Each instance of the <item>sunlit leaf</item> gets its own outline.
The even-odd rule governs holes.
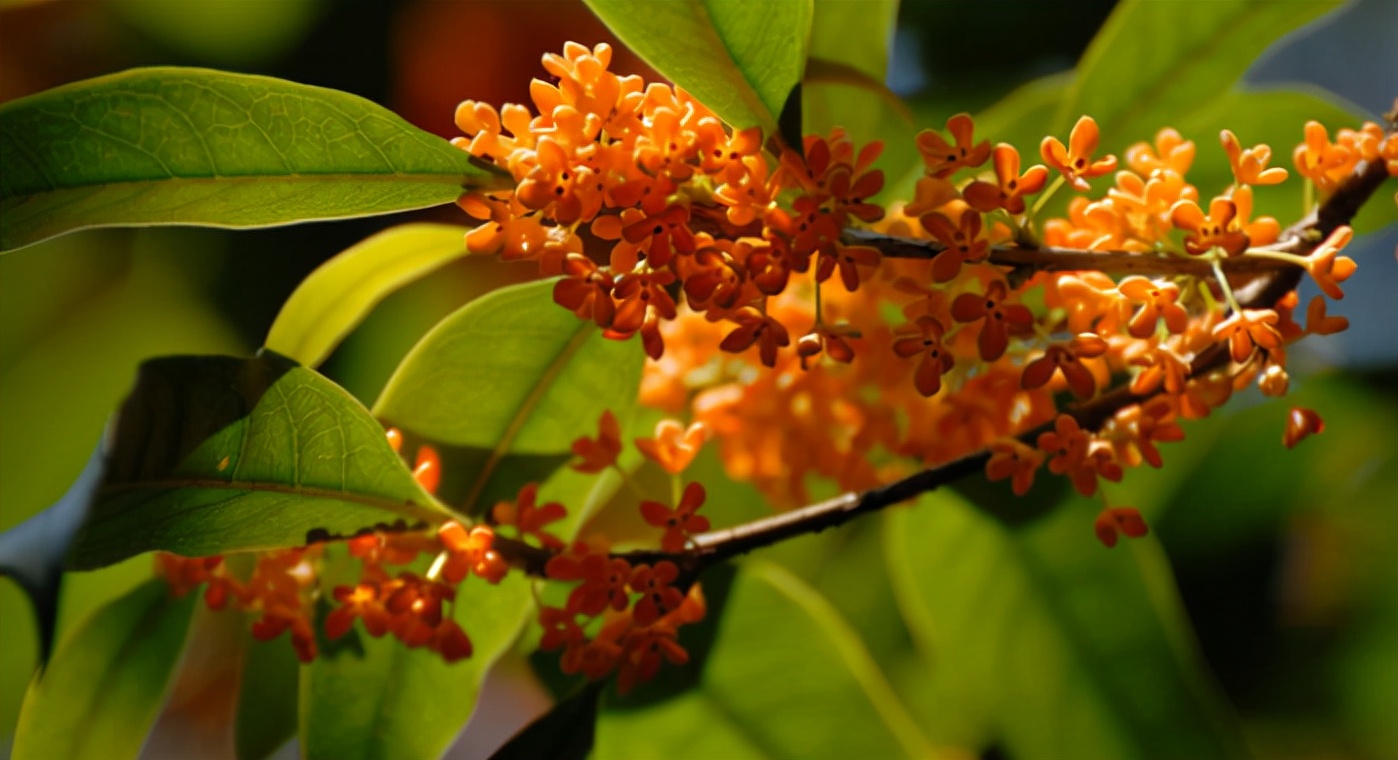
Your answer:
[[[170,677],[182,650],[196,596],[173,599],[165,582],[155,578],[97,612],[88,622],[62,642],[50,667],[31,686],[20,716],[14,748],[15,758],[136,758],[162,706]]]
[[[157,548],[188,556],[302,545],[336,536],[348,536],[375,526],[439,521],[443,515],[387,443],[380,426],[358,402],[325,378],[273,353],[246,360],[227,357],[173,357],[147,362],[119,417],[105,481],[68,559],[75,568],[97,567]]]
[[[777,120],[792,90],[799,84],[803,73],[813,14],[811,0],[790,0],[782,2],[728,2],[724,0],[679,0],[672,2],[651,2],[647,0],[587,0],[587,4],[623,42],[654,68],[735,127],[762,126],[767,137],[777,133]]]
[[[443,475],[439,496],[469,512],[501,498],[510,498],[527,481],[542,481],[572,457],[571,442],[582,435],[594,435],[602,410],[611,409],[621,420],[629,416],[637,395],[644,353],[634,341],[608,341],[599,329],[552,302],[550,280],[501,289],[467,304],[427,334],[404,360],[373,407],[375,416],[404,431],[409,446],[419,440],[431,443],[442,455]]]
[[[197,69],[140,68],[69,85],[3,104],[0,113],[0,250],[19,248],[50,237],[86,227],[173,224],[225,227],[252,227],[407,210],[453,202],[467,187],[507,187],[511,179],[486,167],[439,138],[417,129],[382,107],[352,94],[269,78]]]
[[[493,587],[478,579],[470,579],[461,587],[452,608],[454,617],[471,639],[475,649],[472,657],[449,665],[438,654],[422,649],[410,649],[389,635],[379,640],[368,636],[358,627],[350,635],[354,641],[302,668],[300,695],[300,742],[306,759],[439,757],[469,719],[489,667],[506,651],[533,608],[528,579],[515,574]]]
[[[1186,23],[1176,4],[1129,0],[1117,6],[1080,61],[1074,82],[1059,105],[1053,125],[1060,139],[1066,139],[1066,131],[1083,114],[1094,116],[1101,129],[1103,150],[1119,150],[1128,143],[1152,137],[1155,132],[1228,92],[1260,54],[1279,38],[1340,5],[1339,0],[1281,3],[1266,0],[1223,0],[1189,5]]]
[[[922,498],[913,508],[889,513],[885,527],[888,556],[896,593],[913,638],[944,689],[971,720],[985,720],[1013,757],[1231,757],[1246,754],[1220,698],[1213,690],[1189,639],[1166,563],[1156,544],[1127,544],[1108,552],[1092,537],[1091,512],[1066,505],[1037,522],[1012,530],[950,492],[939,492]]]
[[[743,564],[723,611],[717,640],[704,666],[700,685],[679,697],[642,709],[605,711],[598,725],[595,758],[676,757],[931,757],[936,755],[848,624],[812,589],[780,567],[760,560]]]
[[[298,287],[282,307],[268,334],[266,347],[310,367],[319,365],[383,298],[405,285],[468,253],[464,241],[465,227],[420,223],[395,227],[368,238],[331,259],[311,273]]]

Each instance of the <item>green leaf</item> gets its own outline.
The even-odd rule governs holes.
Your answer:
[[[593,324],[556,305],[551,298],[552,280],[504,288],[467,304],[428,333],[402,362],[373,408],[376,416],[403,431],[408,445],[423,439],[437,448],[442,458],[443,479],[438,494],[469,513],[500,498],[511,498],[525,482],[544,480],[571,457],[571,442],[579,436],[596,434],[597,422],[604,408],[626,420],[635,404],[644,354],[635,342],[607,340]]]
[[[856,3],[845,0],[816,0],[810,36],[809,54],[811,58],[840,62],[862,72],[880,84],[884,83],[889,59],[889,49],[896,31],[899,0],[862,0]]]
[[[1221,698],[1212,689],[1192,645],[1174,591],[1170,570],[1153,538],[1105,550],[1091,534],[1092,506],[1075,501],[1030,525],[1012,530],[948,491],[921,498],[914,508],[888,513],[885,538],[895,592],[917,646],[961,711],[988,724],[1015,757],[1233,757],[1246,754]]]
[[[224,357],[171,357],[144,363],[136,387],[121,409],[104,484],[69,557],[70,567],[90,570],[154,548],[191,556],[295,546],[389,524],[438,522],[445,516],[386,442],[382,429],[359,403],[327,379],[272,353],[247,360]]]
[[[299,663],[292,647],[282,640],[267,642],[247,640],[234,723],[234,747],[238,760],[261,760],[270,756],[296,734]]]
[[[175,664],[179,658],[197,595],[173,599],[164,580],[153,579],[98,611],[88,622],[63,641],[49,669],[30,686],[20,717],[14,747],[15,758],[135,758],[160,711]]]
[[[626,45],[677,86],[686,90],[736,129],[760,125],[769,138],[777,133],[777,118],[803,74],[813,15],[811,0],[784,0],[780,2],[730,2],[726,0],[680,0],[654,3],[649,0],[586,0],[589,7]]]
[[[489,667],[506,651],[533,609],[529,580],[515,573],[494,587],[474,578],[463,584],[453,605],[453,616],[474,643],[472,657],[449,665],[438,655],[424,649],[409,649],[393,637],[369,638],[358,626],[350,636],[358,642],[303,666],[300,693],[300,736],[303,758],[439,758],[469,719]]]
[[[1270,0],[1220,0],[1186,5],[1130,0],[1119,3],[1078,64],[1076,79],[1058,108],[1053,134],[1066,141],[1068,130],[1083,113],[1095,118],[1101,130],[1103,152],[1117,151],[1132,142],[1152,138],[1155,132],[1228,92],[1249,67],[1274,41],[1341,4],[1338,0],[1323,0],[1301,3],[1277,3]]]
[[[33,606],[39,630],[40,664],[46,663],[57,629],[58,601],[64,566],[64,558],[73,537],[82,524],[93,496],[102,481],[104,458],[99,445],[72,486],[57,503],[32,518],[0,535],[0,576],[10,577],[18,583]]]
[[[265,347],[310,367],[318,366],[383,298],[407,284],[468,253],[463,239],[467,228],[450,225],[418,223],[391,228],[364,240],[321,265],[301,283],[282,307],[268,334]]]
[[[789,572],[765,561],[745,561],[724,608],[716,644],[704,665],[700,686],[676,698],[644,709],[606,711],[598,724],[595,755],[598,759],[650,757],[929,757],[935,754],[855,634],[823,598]]]
[[[510,176],[491,168],[370,101],[347,93],[269,78],[198,69],[166,67],[133,70],[65,86],[0,105],[0,251],[19,248],[53,236],[88,227],[172,224],[223,227],[254,227],[333,218],[379,214],[451,203],[468,187],[510,187]]]

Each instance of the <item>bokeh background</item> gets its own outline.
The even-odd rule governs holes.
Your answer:
[[[1347,334],[1306,343],[1295,352],[1294,400],[1268,403],[1250,391],[1214,417],[1188,427],[1190,440],[1167,451],[1167,469],[1129,478],[1119,491],[1121,502],[1148,505],[1208,666],[1232,702],[1258,756],[1285,758],[1398,758],[1398,455],[1397,226],[1391,225],[1355,245],[1360,270],[1335,309],[1355,323]],[[404,215],[249,232],[165,229],[85,231],[0,257],[0,531],[54,502],[76,475],[143,358],[174,353],[246,353],[258,347],[281,302],[314,266],[378,229],[412,219],[466,222],[451,208]],[[454,106],[462,99],[525,102],[540,57],[570,39],[591,43],[612,38],[579,2],[547,0],[344,2],[309,0],[60,0],[0,3],[0,102],[79,79],[142,65],[193,65],[264,74],[353,92],[389,106],[422,128],[450,138]],[[900,10],[888,85],[908,100],[918,126],[940,126],[953,112],[982,110],[1024,82],[1070,68],[1114,5],[1108,0],[1071,2],[906,2]],[[1299,80],[1329,89],[1374,118],[1398,97],[1398,2],[1361,0],[1275,47],[1247,75],[1253,85]],[[418,335],[459,305],[489,288],[530,276],[529,270],[468,259],[394,295],[335,354],[323,370],[363,399],[371,399]],[[5,756],[37,651],[30,615],[16,586],[0,580],[0,756]],[[866,594],[844,574],[805,568],[809,579],[829,594],[883,661],[907,642],[886,625],[888,594]],[[138,558],[99,573],[70,576],[62,601],[60,632],[149,573],[149,559]],[[1324,436],[1288,453],[1279,444],[1285,408],[1292,403],[1318,409],[1328,422]],[[875,527],[855,525],[834,541],[844,569],[881,564]],[[644,64],[622,49],[613,69],[648,74]],[[1190,135],[1209,151],[1211,135]]]

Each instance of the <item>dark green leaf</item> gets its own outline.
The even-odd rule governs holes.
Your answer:
[[[440,323],[405,358],[374,407],[375,416],[403,430],[409,443],[424,439],[438,448],[443,464],[442,497],[468,512],[511,496],[526,482],[544,480],[571,457],[571,442],[581,435],[596,435],[598,417],[607,408],[626,420],[636,400],[644,354],[635,342],[607,340],[595,326],[553,303],[550,295],[554,282],[544,281],[501,289],[470,303]]]
[[[300,692],[302,752],[305,758],[438,758],[469,719],[489,667],[507,650],[532,610],[529,580],[514,573],[495,587],[473,578],[462,586],[453,605],[453,616],[474,643],[474,654],[468,659],[449,665],[438,655],[424,649],[409,649],[391,636],[379,639],[368,637],[359,626],[351,633],[361,646],[346,646],[303,667]]]
[[[765,561],[750,561],[743,564],[726,603],[713,650],[705,662],[700,685],[678,697],[644,709],[606,711],[598,724],[596,758],[682,757],[929,757],[935,754],[855,634],[818,594],[784,569]]]
[[[1101,130],[1103,151],[1117,151],[1132,142],[1151,138],[1156,131],[1227,93],[1249,67],[1277,39],[1341,4],[1338,0],[1279,3],[1268,0],[1222,0],[1187,5],[1187,15],[1178,4],[1129,0],[1118,5],[1079,63],[1075,79],[1058,108],[1053,132],[1066,142],[1068,130],[1083,113],[1095,118]]]
[[[861,72],[881,85],[885,79],[889,58],[889,50],[896,30],[899,0],[863,0],[856,2],[845,0],[816,0],[810,38],[810,58],[841,63]]]
[[[33,605],[39,629],[40,665],[46,663],[56,631],[59,592],[64,568],[64,559],[74,535],[82,525],[93,497],[102,480],[104,458],[99,444],[75,482],[61,499],[48,509],[0,535],[0,575],[14,578]]]
[[[940,687],[972,721],[984,721],[1015,757],[1232,757],[1246,754],[1221,698],[1214,692],[1191,643],[1166,562],[1153,538],[1106,550],[1092,537],[1092,508],[1074,501],[1037,522],[1013,530],[946,491],[923,497],[914,508],[889,513],[885,527],[889,561],[898,599],[919,650],[933,668]]]
[[[593,747],[599,702],[604,681],[590,682],[573,695],[530,724],[491,755],[491,760],[534,760],[538,758],[549,758],[553,760],[586,760]]]
[[[387,443],[380,426],[355,399],[323,377],[272,353],[248,360],[225,357],[171,357],[147,362],[120,413],[105,482],[68,559],[78,570],[99,567],[154,548],[192,556],[296,546],[383,525],[439,521],[444,515]]]
[[[587,0],[587,4],[625,44],[674,84],[688,91],[725,121],[738,128],[761,126],[768,137],[777,134],[777,118],[803,74],[813,14],[811,0],[788,0],[781,2],[729,2],[725,0],[676,0],[672,2],[652,2],[648,0]]]
[[[266,347],[310,367],[318,366],[383,298],[407,284],[468,253],[463,239],[467,228],[450,225],[420,223],[399,226],[376,234],[327,261],[304,280],[282,307],[268,334]]]
[[[280,640],[268,642],[249,640],[246,645],[234,724],[234,746],[238,760],[261,760],[270,756],[295,735],[297,727],[297,702],[299,663],[292,647]]]
[[[15,758],[135,758],[161,709],[173,669],[182,651],[196,595],[173,599],[164,580],[154,579],[98,611],[92,618],[62,642],[49,669],[30,686],[20,717],[14,748]]]
[[[269,78],[198,69],[152,68],[133,70],[65,86],[0,105],[0,250],[19,248],[52,236],[88,227],[175,224],[224,227],[255,227],[340,217],[371,215],[451,203],[468,187],[509,187],[509,176],[489,168],[439,138],[419,130],[382,107],[352,94]]]

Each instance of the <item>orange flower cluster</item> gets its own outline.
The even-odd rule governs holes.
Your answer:
[[[252,635],[260,641],[269,641],[288,631],[298,659],[306,663],[316,658],[317,648],[312,619],[316,579],[315,563],[322,551],[319,545],[269,552],[259,555],[250,576],[244,582],[233,574],[222,556],[189,558],[167,553],[156,553],[156,573],[167,581],[174,595],[183,596],[204,584],[204,601],[211,609],[223,610],[232,602],[236,609],[258,612],[261,616],[252,624]]]
[[[1043,164],[1025,168],[1016,147],[976,140],[973,120],[964,113],[916,137],[925,170],[911,202],[883,208],[869,200],[882,189],[878,143],[858,148],[842,133],[804,139],[803,152],[767,145],[755,130],[730,130],[682,90],[610,73],[610,49],[567,45],[562,56],[546,56],[544,65],[557,84],[534,81],[534,111],[514,104],[499,110],[470,100],[458,108],[459,146],[508,168],[520,183],[513,195],[466,195],[461,206],[485,222],[467,236],[471,247],[538,261],[544,274],[561,275],[554,300],[621,338],[639,331],[650,357],[641,401],[672,412],[687,410],[716,436],[729,474],[755,483],[780,503],[805,502],[809,474],[828,476],[847,489],[867,489],[900,473],[910,458],[932,466],[984,449],[993,453],[987,474],[1025,493],[1042,462],[1091,494],[1099,478],[1118,479],[1124,467],[1163,462],[1156,444],[1183,438],[1177,419],[1201,417],[1253,380],[1269,396],[1286,393],[1285,345],[1307,333],[1325,334],[1344,328],[1343,318],[1327,317],[1323,301],[1310,304],[1305,328],[1293,321],[1295,294],[1272,308],[1238,310],[1224,277],[1132,276],[1118,281],[1098,271],[1047,273],[1013,280],[992,254],[998,247],[1122,252],[1151,258],[1198,257],[1211,262],[1242,256],[1275,257],[1304,268],[1332,299],[1355,266],[1339,253],[1352,233],[1342,227],[1307,257],[1259,249],[1278,240],[1280,223],[1253,214],[1253,187],[1286,180],[1267,145],[1246,146],[1226,129],[1219,140],[1235,181],[1205,204],[1188,178],[1197,146],[1171,128],[1117,155],[1100,155],[1097,124],[1084,115],[1064,142],[1050,135],[1039,145]],[[1362,161],[1389,161],[1398,141],[1374,124],[1339,132],[1333,144],[1322,126],[1311,123],[1294,156],[1298,173],[1327,193]],[[1054,431],[1034,448],[1013,439],[1058,417],[1060,392],[1088,402],[1122,374],[1143,403],[1124,409],[1098,431]],[[858,227],[933,244],[931,260],[892,259],[844,234]],[[1101,197],[1074,196],[1064,218],[1036,219],[1039,209],[1062,185],[1087,194],[1096,178],[1114,180]],[[1192,377],[1190,364],[1217,344],[1225,344],[1232,364],[1203,376]],[[598,442],[581,448],[587,467],[600,469],[615,452]]]

